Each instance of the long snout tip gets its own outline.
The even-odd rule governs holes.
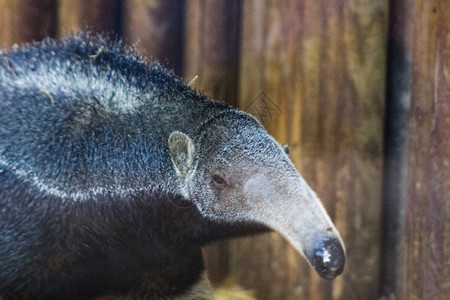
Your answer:
[[[334,238],[327,238],[318,242],[315,248],[313,257],[311,262],[314,267],[320,276],[324,278],[329,280],[333,279],[337,276],[343,272],[345,263],[345,253],[341,243],[338,239]]]

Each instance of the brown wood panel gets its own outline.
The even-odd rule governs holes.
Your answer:
[[[174,70],[176,74],[182,75],[183,35],[183,26],[184,0],[123,0],[123,24],[122,33],[127,43],[136,44],[138,50],[147,57],[157,59],[164,65]]]
[[[255,288],[259,299],[375,299],[378,291],[379,278],[381,185],[382,163],[387,17],[387,1],[307,1],[245,1],[243,5],[239,99],[240,106],[257,115],[275,137],[282,143],[289,143],[291,147],[291,157],[305,178],[318,193],[342,235],[347,247],[348,260],[345,272],[332,283],[319,278],[281,237],[271,234],[253,239],[241,239],[233,245],[233,266],[246,287]]]
[[[446,0],[436,0],[432,1],[416,0],[415,5],[413,40],[412,98],[411,112],[409,119],[409,148],[406,211],[405,240],[402,294],[401,299],[448,299],[450,292],[450,100],[450,2]]]
[[[213,99],[236,106],[238,79],[238,67],[240,4],[239,0],[192,0],[186,2],[185,23],[185,33],[184,76],[187,82],[194,80],[191,86],[204,92]],[[228,241],[221,241],[205,248],[204,252],[206,265],[211,282],[217,285],[225,279],[229,271],[229,254]]]
[[[56,28],[56,0],[0,0],[0,48],[6,47],[15,43],[21,44],[35,40],[40,40],[48,36],[54,36]]]
[[[209,96],[216,100],[226,102],[232,105],[236,104],[238,73],[239,29],[240,13],[240,1],[234,0],[194,0],[186,2],[185,42],[184,65],[184,76],[188,82],[196,76],[198,77],[193,84],[193,86],[202,90]]]
[[[75,33],[81,30],[88,30],[101,33],[108,33],[117,32],[119,28],[120,4],[120,0],[79,0],[75,1],[71,0],[59,0],[58,19],[59,35],[62,36]]]

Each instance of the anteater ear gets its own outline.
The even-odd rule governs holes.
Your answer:
[[[171,159],[174,165],[176,171],[178,175],[182,177],[186,177],[193,165],[194,161],[195,148],[194,144],[191,139],[187,135],[183,133],[178,131],[173,131],[170,135],[168,142]]]

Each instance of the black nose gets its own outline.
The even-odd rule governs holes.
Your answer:
[[[345,254],[343,248],[341,244],[338,239],[333,238],[329,238],[320,241],[316,246],[312,263],[319,275],[324,278],[329,279],[334,279],[335,277],[343,272],[345,263]]]

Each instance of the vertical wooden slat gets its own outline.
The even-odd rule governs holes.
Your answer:
[[[213,99],[235,105],[237,94],[238,72],[238,53],[240,9],[240,1],[234,0],[193,0],[186,3],[184,70],[184,76],[188,82],[198,76],[192,86],[203,91]],[[205,249],[205,259],[210,279],[215,284],[220,283],[227,275],[229,270],[228,247],[228,241],[221,241]]]
[[[236,103],[238,75],[238,54],[240,7],[240,1],[234,0],[230,1],[222,0],[218,1],[204,0],[195,0],[186,2],[185,46],[184,61],[184,74],[187,81],[197,76],[194,86],[199,88],[214,99],[226,102],[232,105]]]
[[[235,247],[235,266],[242,266],[237,272],[246,286],[256,288],[258,297],[265,299],[375,299],[378,291],[379,248],[383,135],[387,1],[311,1],[245,1],[243,8],[240,84],[240,106],[252,112],[255,101],[263,104],[271,112],[260,116],[268,129],[281,143],[290,142],[292,151],[291,157],[309,183],[319,194],[341,233],[347,247],[348,260],[345,273],[332,283],[320,279],[292,250],[282,238],[275,234],[253,239],[240,240]],[[261,112],[261,105],[255,112]],[[261,98],[261,91],[266,97]]]
[[[48,36],[54,36],[56,28],[56,0],[0,0],[0,47],[5,47],[15,43],[20,44],[36,40],[40,40]]]
[[[408,121],[408,116],[410,104],[411,89],[410,82],[411,64],[413,12],[414,0],[395,0],[390,2],[389,17],[388,57],[386,87],[386,112],[384,158],[382,231],[382,248],[380,281],[381,289],[380,294],[388,298],[393,296],[399,298],[401,287],[402,257],[404,229],[404,215],[406,192]]]
[[[120,0],[79,0],[75,1],[71,0],[59,0],[59,10],[58,15],[59,35],[61,36],[75,33],[81,30],[88,30],[100,33],[111,33],[119,31]]]
[[[413,42],[412,97],[411,113],[409,119],[409,146],[406,212],[404,264],[403,273],[402,299],[448,299],[450,292],[450,100],[450,2],[446,0],[423,1],[417,0],[415,4]]]
[[[183,41],[183,20],[184,0],[156,0],[152,1],[144,0],[125,0],[123,3],[123,26],[122,30],[125,40],[129,43],[135,43],[140,52],[147,57],[157,59],[166,66],[174,70],[176,74],[181,75],[182,71]]]

